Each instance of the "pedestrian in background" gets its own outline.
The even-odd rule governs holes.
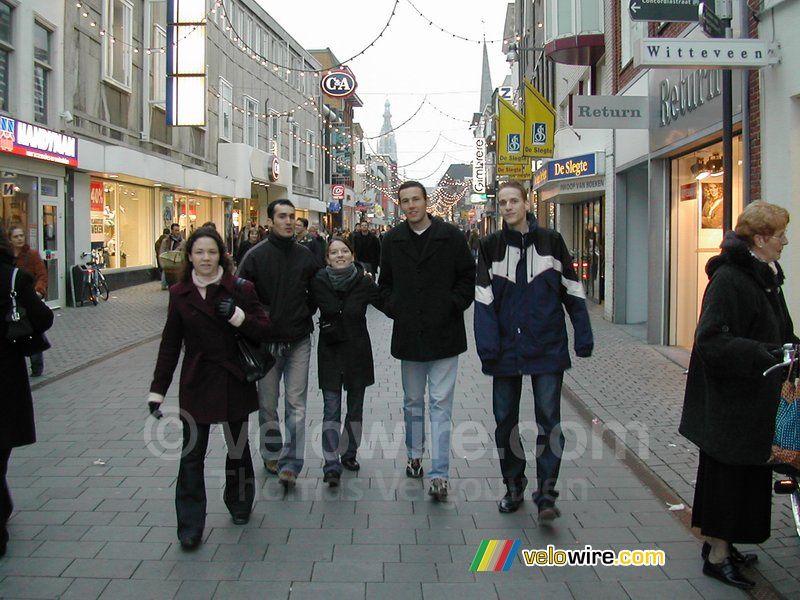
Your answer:
[[[176,488],[177,535],[182,548],[193,549],[201,543],[206,519],[206,493],[204,477],[204,464],[211,424],[222,423],[227,447],[223,499],[236,525],[248,522],[255,496],[254,474],[248,441],[248,417],[258,406],[256,384],[247,382],[240,364],[236,335],[240,334],[254,341],[262,341],[268,333],[270,323],[249,281],[239,286],[231,272],[223,241],[215,230],[203,226],[192,233],[184,247],[184,271],[180,281],[171,287],[169,305],[154,373],[147,400],[150,413],[159,418],[160,408],[171,382],[183,347],[185,353],[180,377],[179,400],[183,430],[183,443]]]
[[[788,241],[786,230],[790,215],[783,207],[755,200],[739,214],[735,229],[726,233],[719,254],[708,261],[706,268],[709,280],[703,300],[690,360],[679,432],[699,447],[699,457],[691,522],[707,538],[702,551],[703,573],[733,586],[746,589],[754,586],[754,582],[743,575],[738,568],[756,561],[756,554],[742,554],[733,543],[760,544],[770,537],[772,469],[766,464],[770,456],[782,381],[785,374],[777,371],[765,377],[761,373],[782,360],[782,344],[798,342],[781,288],[785,277],[778,261]]]
[[[309,232],[309,222],[307,218],[296,218],[295,227],[295,240],[301,245],[309,249],[317,262],[317,266],[321,268],[325,264],[323,255],[319,254],[317,250],[317,243],[315,237]]]
[[[16,266],[33,276],[36,295],[41,299],[45,299],[47,294],[48,280],[47,268],[38,252],[30,248],[27,242],[24,229],[20,226],[12,226],[8,234],[14,253]],[[42,375],[44,367],[43,354],[41,352],[30,355],[31,377],[38,377]]]
[[[319,227],[315,222],[308,225],[308,231],[313,239],[313,244],[310,248],[320,264],[325,266],[326,262],[326,245],[327,243],[325,237],[320,232]]]
[[[0,369],[2,373],[3,401],[3,416],[0,420],[0,557],[5,555],[9,538],[7,523],[13,511],[13,505],[6,478],[12,448],[33,444],[36,440],[33,405],[25,357],[6,340],[8,321],[3,317],[0,321]],[[51,327],[54,315],[36,292],[32,275],[19,268],[15,269],[15,257],[13,248],[5,233],[0,230],[0,315],[9,315],[12,309],[11,296],[13,278],[17,307],[25,309],[27,318],[35,332],[42,333]]]
[[[249,228],[247,232],[246,238],[240,243],[237,249],[235,259],[237,265],[241,263],[246,253],[259,242],[259,236],[257,228]]]
[[[453,400],[458,367],[458,355],[466,351],[467,345],[463,313],[474,300],[475,265],[462,233],[455,227],[427,213],[427,194],[423,185],[415,181],[406,181],[398,187],[399,205],[407,220],[393,228],[384,238],[379,285],[384,312],[394,320],[390,354],[400,360],[404,400],[405,439],[407,458],[406,475],[413,478],[421,478],[423,474],[422,459],[425,448],[425,395],[427,386],[431,428],[431,462],[429,495],[440,502],[449,495],[449,463]]]
[[[535,416],[538,430],[536,460],[537,488],[533,495],[540,521],[551,520],[561,515],[555,504],[559,492],[555,490],[565,441],[561,428],[561,390],[564,371],[571,366],[564,313],[565,308],[574,328],[574,347],[577,357],[589,357],[593,350],[593,337],[582,284],[572,268],[571,257],[562,236],[556,231],[540,227],[530,210],[527,192],[521,182],[509,181],[501,184],[498,193],[498,207],[503,219],[502,230],[491,234],[481,242],[478,254],[474,322],[476,345],[484,373],[492,376],[492,406],[496,424],[495,436],[506,493],[499,504],[499,511],[505,513],[515,512],[523,501],[528,480],[525,475],[526,460],[519,432],[519,415],[523,376],[530,375],[534,399]]]
[[[253,282],[257,293],[273,324],[268,339],[276,363],[269,372],[258,384],[260,436],[260,450],[266,471],[277,475],[286,488],[293,487],[304,464],[305,424],[313,315],[317,310],[308,288],[319,267],[310,250],[295,241],[295,206],[287,199],[279,199],[270,203],[267,210],[270,223],[270,232],[265,242],[257,245],[244,257],[238,271],[239,275]],[[278,421],[278,407],[281,379],[284,384],[284,408],[286,430],[288,438],[284,443]]]
[[[358,260],[374,278],[380,261],[381,247],[381,243],[377,236],[370,233],[369,224],[366,220],[361,220],[356,231],[354,231],[350,239],[355,254],[358,258]]]
[[[319,308],[321,322],[327,323],[330,330],[320,327],[318,347],[318,383],[323,395],[324,408],[322,442],[324,462],[323,481],[333,487],[338,486],[343,468],[356,472],[361,468],[356,458],[361,439],[365,388],[374,384],[373,354],[366,318],[368,304],[378,305],[378,286],[360,264],[356,264],[352,245],[342,238],[333,237],[328,245],[326,258],[327,266],[319,271],[311,283],[311,289],[315,302]],[[343,429],[340,436],[342,388],[347,392],[347,411]]]
[[[480,237],[476,228],[472,228],[469,233],[468,240],[468,245],[473,255],[474,259],[478,260],[477,259],[479,249],[480,245]]]
[[[159,249],[159,256],[164,253],[181,249],[184,241],[181,235],[180,226],[178,223],[173,223],[170,227],[170,232],[168,236],[164,238]],[[168,288],[166,277],[166,273],[162,270],[161,286],[163,291]]]

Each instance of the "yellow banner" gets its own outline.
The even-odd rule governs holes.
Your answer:
[[[531,162],[528,158],[528,164],[498,164],[496,167],[496,172],[498,176],[512,176],[516,178],[530,178],[532,175],[532,167]]]
[[[523,154],[523,139],[524,117],[514,106],[502,98],[498,96],[497,152],[497,164],[518,164],[530,162]]]
[[[525,156],[540,158],[554,156],[554,140],[556,111],[530,82],[526,80],[524,84],[525,89],[524,100],[524,143],[523,152]]]

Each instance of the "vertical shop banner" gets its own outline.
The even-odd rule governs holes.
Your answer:
[[[173,201],[173,194],[164,192],[162,194],[162,214],[163,228],[170,228],[172,223],[174,222]]]
[[[105,184],[101,181],[96,181],[92,180],[90,184],[90,213],[91,233],[90,241],[93,243],[98,242],[103,244],[105,240],[104,233],[105,188]]]
[[[524,120],[523,115],[511,104],[502,98],[498,97],[497,152],[497,164],[522,164],[530,161],[525,158],[523,151],[523,142]]]
[[[534,86],[530,81],[524,80],[525,89],[524,98],[524,155],[530,157],[541,158],[554,156],[554,140],[556,111]]]

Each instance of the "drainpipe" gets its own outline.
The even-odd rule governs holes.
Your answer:
[[[751,201],[751,151],[750,147],[751,139],[751,124],[749,83],[751,75],[751,71],[743,70],[741,80],[741,99],[742,121],[742,155],[743,189],[742,195],[743,201],[743,206],[747,206]],[[740,37],[745,38],[749,37],[749,8],[747,2],[740,2]]]

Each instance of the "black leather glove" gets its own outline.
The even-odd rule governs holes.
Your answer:
[[[216,316],[220,317],[228,321],[234,314],[236,306],[234,299],[231,297],[222,300],[217,304],[215,312]]]
[[[150,401],[148,404],[148,408],[150,413],[154,418],[158,419],[162,419],[163,414],[160,410],[161,403],[157,402]]]

